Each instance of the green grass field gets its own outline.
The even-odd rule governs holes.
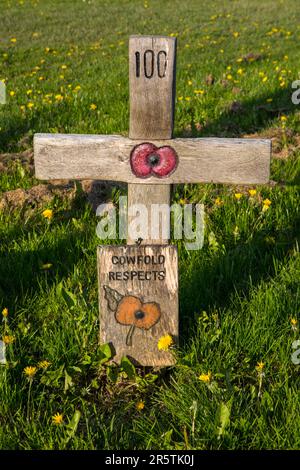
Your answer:
[[[8,100],[0,109],[0,335],[6,343],[7,364],[0,366],[0,449],[300,449],[300,366],[292,362],[293,342],[299,338],[300,303],[299,290],[300,268],[299,252],[300,112],[291,100],[293,81],[300,78],[299,20],[300,6],[298,0],[181,1],[137,0],[26,0],[14,1],[0,0],[1,16],[0,47],[0,80],[6,81]],[[100,242],[96,235],[97,218],[79,184],[70,193],[58,192],[53,199],[18,204],[17,195],[37,185],[30,162],[33,135],[37,132],[91,133],[127,133],[129,113],[128,94],[128,38],[130,34],[151,34],[174,35],[178,36],[178,51],[175,136],[248,136],[273,138],[271,185],[253,188],[216,185],[187,185],[174,187],[173,200],[205,204],[206,222],[205,244],[201,251],[188,252],[180,242],[180,346],[177,351],[177,366],[161,371],[135,369],[125,360],[120,368],[108,365],[106,348],[100,348],[97,341],[99,329],[96,260],[96,247]],[[116,202],[124,187],[112,187],[105,190],[105,197]],[[24,375],[24,367],[37,367],[31,380]],[[41,213],[46,209],[54,210],[50,222]],[[63,423],[53,424],[53,415],[63,414]]]

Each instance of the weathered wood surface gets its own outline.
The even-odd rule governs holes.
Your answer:
[[[271,141],[266,139],[218,138],[194,138],[186,139],[182,138],[152,142],[158,147],[168,145],[174,148],[180,160],[177,168],[168,178],[138,178],[132,173],[129,161],[132,148],[146,140],[132,140],[126,137],[109,135],[75,135],[53,134],[36,134],[34,138],[34,145],[36,177],[40,179],[91,179],[121,181],[130,183],[151,184],[196,183],[207,182],[241,184],[261,184],[269,182],[271,149]]]
[[[130,118],[129,135],[131,139],[150,139],[155,140],[172,138],[174,121],[174,108],[176,73],[176,39],[168,37],[148,36],[131,36],[129,42],[129,72],[130,94]],[[142,204],[148,208],[148,228],[155,225],[161,236],[155,239],[149,238],[142,243],[157,244],[168,244],[168,239],[163,237],[162,232],[170,220],[153,221],[151,217],[151,204],[170,204],[170,185],[137,184],[128,182],[128,208],[136,204]],[[135,243],[128,233],[127,244]],[[129,210],[128,217],[128,227],[132,218]]]
[[[130,95],[130,126],[129,137],[136,139],[171,139],[173,131],[175,85],[176,53],[176,38],[156,36],[131,36],[129,40],[129,73]]]
[[[100,311],[100,343],[110,343],[115,353],[113,360],[117,362],[125,355],[141,366],[165,366],[174,364],[174,357],[170,351],[159,351],[157,346],[159,338],[170,333],[176,343],[178,339],[178,271],[177,248],[173,246],[98,246],[99,307]],[[141,322],[134,329],[131,339],[131,345],[126,345],[134,321],[137,325],[129,296],[133,296],[141,301],[138,309],[146,314]],[[120,264],[121,257],[135,257],[136,263]],[[150,257],[151,263],[145,262],[145,256]],[[154,317],[153,326],[148,324]],[[159,256],[164,258],[164,262],[160,262]],[[138,256],[143,260],[137,263]],[[140,327],[147,324],[147,329]],[[156,316],[159,310],[160,316]]]
[[[138,204],[142,204],[147,208],[148,214],[148,222],[149,236],[150,234],[150,226],[161,236],[153,238],[149,237],[147,240],[143,240],[143,243],[152,244],[167,244],[169,240],[164,236],[164,232],[168,227],[170,223],[170,218],[166,219],[163,215],[157,220],[152,218],[151,213],[151,208],[153,204],[165,204],[170,205],[170,193],[171,189],[170,185],[154,185],[128,184],[128,207]],[[131,220],[136,216],[129,211],[128,216],[128,227],[130,226]],[[128,232],[127,243],[130,244],[135,244],[136,240],[131,238]]]

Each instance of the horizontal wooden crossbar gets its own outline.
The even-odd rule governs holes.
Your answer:
[[[219,138],[181,138],[169,140],[153,141],[156,146],[171,146],[176,151],[179,161],[177,168],[168,178],[138,178],[132,173],[129,161],[132,149],[137,145],[143,142],[116,135],[80,135],[50,134],[35,134],[34,139],[34,145],[36,177],[43,180],[64,179],[90,179],[120,181],[129,183],[152,184],[195,183],[209,182],[218,183],[249,184],[263,184],[269,181],[271,149],[271,141],[263,139]]]

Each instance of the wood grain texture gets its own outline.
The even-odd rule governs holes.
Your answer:
[[[151,215],[151,209],[153,205],[162,204],[170,205],[170,197],[171,185],[152,185],[130,184],[128,186],[128,207],[138,204],[142,204],[148,209],[148,222],[149,238],[143,241],[144,244],[167,244],[169,240],[169,235],[164,237],[164,230],[168,231],[168,227],[170,223],[170,217],[166,218],[162,210],[162,216],[158,219],[154,219]],[[151,235],[150,228],[157,231],[159,237],[152,238]],[[135,240],[130,237],[128,233],[127,244],[135,244]],[[131,219],[135,217],[128,213],[128,226],[130,226]]]
[[[241,184],[263,184],[269,182],[271,149],[271,141],[266,139],[196,138],[153,141],[156,146],[170,145],[178,153],[179,161],[177,169],[168,177],[163,179],[155,177],[145,178],[138,178],[132,173],[129,161],[132,148],[146,140],[133,140],[122,136],[104,135],[75,135],[53,134],[36,134],[34,138],[34,145],[36,177],[40,179],[91,179],[121,181],[130,183],[149,184],[198,183],[207,182]]]
[[[159,338],[169,333],[177,343],[178,339],[178,271],[177,246],[152,246],[147,245],[139,247],[135,246],[98,246],[99,307],[100,313],[100,343],[110,343],[115,353],[113,360],[117,362],[125,355],[138,364],[144,366],[155,366],[160,367],[174,364],[174,357],[170,351],[159,351],[157,345]],[[130,325],[121,324],[118,320],[117,309],[120,305],[120,300],[110,308],[106,295],[107,290],[107,286],[115,291],[121,296],[135,296],[141,300],[143,309],[145,303],[157,303],[162,314],[157,322],[150,329],[135,328],[132,338],[132,346],[125,345]],[[143,273],[138,277],[142,278],[147,274],[152,280],[138,280],[136,276],[127,280],[112,280],[110,276],[117,276],[124,279],[124,273],[129,272],[129,277],[133,271]],[[135,264],[116,264],[115,261],[121,257],[136,257],[142,256],[143,261]],[[166,277],[162,280],[158,279],[154,272],[164,272]],[[153,263],[144,263],[144,256],[153,257]],[[158,256],[164,256],[165,262],[156,264]],[[130,311],[126,312],[130,319]]]
[[[130,94],[130,120],[129,135],[131,139],[150,139],[155,140],[172,138],[174,121],[174,108],[176,77],[176,39],[168,37],[148,36],[131,36],[129,42],[129,72]],[[128,182],[128,208],[136,204],[142,204],[146,206],[148,211],[148,228],[152,227],[162,235],[154,240],[150,235],[143,243],[166,244],[169,240],[163,236],[163,232],[168,226],[170,221],[162,217],[161,220],[152,220],[151,213],[152,204],[170,204],[170,185],[158,184],[154,186],[150,184],[133,184]],[[133,240],[128,233],[127,244],[134,244]],[[130,226],[131,217],[129,212],[128,221]],[[149,68],[151,73],[150,77]]]
[[[129,134],[130,138],[139,139],[171,139],[173,131],[175,84],[176,54],[176,38],[156,36],[131,36],[129,40],[129,74],[130,96],[130,129]]]

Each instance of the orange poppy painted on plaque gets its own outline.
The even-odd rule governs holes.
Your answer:
[[[143,303],[140,299],[134,296],[129,295],[123,297],[118,306],[115,316],[117,322],[121,324],[130,326],[126,340],[126,345],[131,347],[132,343],[132,339],[135,328],[139,328],[141,329],[148,330],[154,326],[159,320],[161,316],[161,312],[160,307],[158,303],[154,302]]]
[[[132,346],[132,340],[134,332],[136,328],[147,330],[151,329],[160,319],[161,313],[160,305],[155,302],[148,302],[144,303],[140,298],[132,295],[123,295],[107,286],[103,286],[106,292],[106,297],[110,310],[115,311],[115,319],[119,324],[130,327],[126,339],[126,346]]]

